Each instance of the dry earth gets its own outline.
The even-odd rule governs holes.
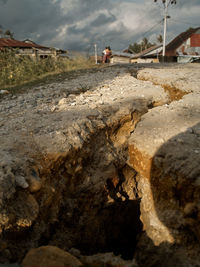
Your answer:
[[[0,255],[0,262],[23,262],[21,266],[111,266],[115,267],[146,266],[200,266],[199,246],[200,238],[199,222],[200,216],[200,64],[181,65],[163,64],[154,65],[133,65],[111,66],[91,72],[77,73],[77,77],[32,88],[28,92],[14,95],[4,95],[0,100]],[[30,251],[30,248],[38,248]],[[42,255],[41,261],[38,255]]]

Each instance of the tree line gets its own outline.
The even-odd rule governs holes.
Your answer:
[[[135,43],[129,45],[128,50],[129,52],[134,53],[139,53],[151,47],[156,45],[156,43],[152,43],[148,40],[149,39],[145,37],[140,43],[135,42]],[[163,38],[161,34],[157,37],[157,42],[161,44],[162,44],[163,40]]]
[[[8,37],[12,39],[14,39],[14,33],[12,32],[8,29],[7,30],[3,30],[2,26],[0,24],[0,37]]]

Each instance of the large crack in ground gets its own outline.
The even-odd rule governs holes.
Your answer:
[[[150,78],[152,77],[146,77],[140,74],[138,69],[131,69],[130,72],[131,75],[136,78],[142,81],[149,81],[153,83],[154,85],[158,85],[162,86],[165,91],[168,95],[169,97],[169,101],[168,103],[182,99],[184,95],[188,94],[189,92],[184,91],[174,85],[172,84],[174,83],[169,84],[165,84],[165,82],[155,81]],[[156,107],[156,106],[160,106],[160,103],[154,103],[153,106]]]
[[[130,114],[128,111],[113,115],[114,120],[101,125],[100,130],[95,131],[96,124],[95,120],[85,125],[86,129],[90,128],[91,133],[83,143],[81,149],[73,147],[67,152],[45,155],[39,164],[32,167],[32,173],[35,178],[32,179],[32,195],[22,189],[17,191],[9,202],[8,214],[9,218],[8,224],[3,231],[3,242],[8,245],[8,249],[11,253],[9,257],[11,261],[21,261],[29,248],[42,246],[50,244],[61,248],[67,251],[73,248],[79,249],[82,255],[89,255],[101,252],[113,252],[127,260],[132,259],[139,235],[142,229],[142,224],[140,220],[140,208],[135,177],[137,173],[126,164],[128,155],[127,139],[134,130],[143,113],[147,111],[148,102],[141,100],[135,100],[133,107],[129,104]],[[24,206],[24,210],[19,211],[22,201],[28,202]],[[42,187],[37,188],[37,178],[42,181]],[[25,213],[25,218],[21,219],[18,218]],[[28,210],[31,206],[32,215]]]
[[[83,121],[76,120],[69,130],[61,130],[63,142],[55,152],[38,150],[38,154],[32,153],[28,168],[30,175],[26,181],[18,178],[17,190],[12,193],[10,197],[5,200],[5,209],[1,215],[1,222],[0,261],[21,262],[29,249],[49,245],[58,247],[79,257],[101,253],[112,252],[116,255],[121,255],[125,262],[123,266],[162,266],[164,254],[170,257],[169,266],[177,261],[179,266],[184,266],[185,254],[179,251],[186,249],[188,240],[182,238],[180,228],[185,229],[181,223],[178,229],[169,226],[168,221],[162,221],[162,213],[158,207],[164,210],[166,206],[159,202],[159,189],[163,198],[162,181],[156,181],[156,177],[162,180],[162,176],[158,170],[157,164],[163,164],[163,152],[158,155],[151,152],[161,147],[160,143],[169,143],[163,134],[167,128],[159,125],[157,117],[164,111],[169,109],[174,110],[173,101],[182,99],[184,92],[172,86],[169,90],[174,92],[172,97],[164,99],[160,96],[156,98],[149,98],[149,91],[146,96],[134,97],[121,103],[116,101],[111,106],[104,106],[96,111],[90,111]],[[55,109],[58,113],[54,115],[56,119],[66,107],[62,98],[62,104]],[[191,214],[197,216],[197,205],[193,203]],[[174,201],[169,184],[167,193],[172,197],[169,201]],[[162,90],[157,86],[151,88],[154,92]],[[181,257],[173,255],[176,250],[180,252]],[[190,227],[197,226],[195,221],[190,222]],[[195,244],[194,238],[190,238],[190,244]],[[160,123],[168,123],[164,113],[164,120]],[[183,124],[176,119],[177,127]],[[178,243],[182,241],[183,245],[179,250]],[[144,82],[144,86],[151,87],[149,83]],[[83,266],[97,266],[93,263]],[[106,265],[96,265],[99,266],[117,266],[119,265]],[[176,113],[180,112],[178,103]],[[159,137],[159,128],[163,138]],[[182,207],[189,217],[187,209]],[[163,168],[164,173],[170,168]],[[151,181],[156,186],[151,188]],[[79,98],[73,103],[78,104]],[[187,101],[184,109],[189,105]],[[196,227],[194,233],[198,235]],[[157,161],[154,165],[154,156]],[[157,134],[154,136],[153,128]],[[153,197],[158,201],[154,203]],[[155,117],[155,122],[150,120]],[[137,259],[137,264],[132,259]],[[79,97],[83,100],[83,94]],[[12,177],[12,171],[8,176]],[[187,232],[183,229],[183,235]],[[193,121],[196,122],[197,115]],[[5,165],[4,170],[8,172]],[[176,206],[177,215],[179,212]],[[37,138],[35,143],[37,147]],[[192,133],[196,132],[196,128]]]

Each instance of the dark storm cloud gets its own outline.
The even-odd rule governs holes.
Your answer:
[[[177,6],[178,4],[181,8],[182,5],[182,7],[189,6],[194,5],[192,6],[199,5],[199,0],[177,0]]]
[[[191,27],[193,28],[200,27],[199,15],[200,13],[200,1],[198,0],[194,0],[190,1],[186,0],[177,0],[177,4],[175,6],[171,7],[171,10],[169,10],[169,14],[171,18],[169,19],[168,23],[167,40],[170,41],[180,33],[187,30],[187,29]]]
[[[130,43],[140,40],[145,33],[147,38],[162,32],[162,23],[158,24],[158,27],[149,30],[152,26],[162,20],[163,13],[161,0],[158,7],[152,0],[41,0],[0,0],[0,24],[4,30],[9,29],[13,32],[16,39],[22,40],[28,38],[40,44],[68,49],[85,50],[97,43],[100,50],[104,45],[108,44],[117,49],[123,49]],[[169,8],[169,14],[173,17],[168,22],[168,37],[171,37],[187,29],[190,26],[179,23],[172,20],[186,20],[192,23],[199,23],[200,4],[200,0],[194,0],[190,1],[184,0],[177,0],[177,5]]]
[[[47,45],[52,45],[59,46],[59,40],[60,31],[63,31],[63,40],[62,39],[61,45],[72,46],[69,44],[73,43],[74,48],[74,43],[71,39],[70,35],[81,33],[86,38],[86,34],[91,35],[90,38],[93,39],[92,27],[98,26],[98,22],[104,24],[114,20],[113,16],[107,16],[103,14],[98,15],[98,14],[85,25],[80,28],[79,24],[83,22],[89,16],[95,12],[111,7],[109,1],[105,0],[83,0],[65,1],[59,0],[55,1],[49,0],[38,1],[28,0],[0,0],[0,24],[5,29],[9,29],[13,32],[16,39],[21,39],[30,38],[37,42],[41,42]],[[77,45],[84,48],[85,44],[85,40],[80,40]],[[69,28],[69,31],[64,30],[66,24]],[[68,35],[68,40],[64,38],[65,33]]]
[[[79,0],[79,6],[83,12],[84,13],[90,12],[92,10],[98,10],[105,9],[109,10],[109,8],[113,7],[112,1],[106,0],[83,0],[85,1]]]
[[[98,26],[102,25],[116,21],[117,19],[114,15],[108,16],[107,16],[104,14],[100,14],[92,23],[91,21],[91,26],[94,27],[100,27]]]
[[[81,33],[85,35],[90,34],[95,35],[95,33],[92,33],[93,27],[100,27],[104,26],[109,23],[113,22],[117,20],[113,15],[107,16],[103,14],[99,14],[98,17],[93,20],[88,24],[85,25],[84,28],[79,28],[76,24],[68,27],[67,32],[69,34],[81,34]]]
[[[66,17],[65,18],[72,23],[76,21],[81,21],[81,20],[86,18],[96,11],[101,12],[101,10],[108,10],[112,8],[113,4],[110,3],[110,0],[77,0],[73,1],[69,1],[73,3],[73,6],[68,9],[66,3],[66,10],[64,11],[66,15]]]
[[[68,27],[67,33],[70,35],[73,34],[79,34],[83,33],[83,29],[77,28],[77,26],[75,25]],[[88,28],[88,31],[85,27],[84,29],[84,33],[86,33],[90,30]]]
[[[48,31],[49,29],[54,30],[54,25],[62,23],[62,18],[59,16],[61,12],[59,2],[52,3],[52,1],[48,0],[39,1],[25,0],[7,0],[6,4],[0,10],[0,22],[4,28],[9,28],[14,32],[16,36],[21,37],[29,34],[34,36],[34,34],[36,35],[37,33],[44,32],[44,30]]]

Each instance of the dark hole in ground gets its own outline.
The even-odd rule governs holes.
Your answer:
[[[132,170],[126,168],[128,173],[126,178],[121,170],[117,170],[117,175],[106,180],[106,183],[97,186],[95,185],[89,187],[85,190],[71,189],[70,185],[62,198],[62,203],[57,221],[54,225],[50,225],[43,234],[38,245],[54,245],[68,251],[72,248],[78,249],[82,255],[91,255],[99,253],[112,252],[116,255],[120,255],[126,260],[132,259],[134,254],[138,239],[142,230],[142,224],[140,220],[140,200],[135,192],[138,188],[134,179],[136,173]],[[108,202],[108,195],[110,200]]]
[[[40,245],[49,245],[47,244],[55,245],[67,251],[73,248],[78,249],[82,255],[91,255],[99,253],[113,252],[116,255],[121,255],[123,259],[128,260],[132,259],[139,238],[142,231],[142,224],[140,220],[140,200],[127,200],[122,201],[120,197],[111,203],[96,207],[94,202],[96,201],[90,198],[91,202],[94,203],[94,207],[87,208],[84,202],[84,205],[88,211],[83,211],[80,203],[80,209],[74,208],[72,212],[73,216],[71,220],[67,220],[67,209],[62,209],[62,214],[59,219],[59,222],[43,235],[40,241]]]
[[[82,238],[76,246],[80,250],[82,254],[89,255],[97,253],[112,252],[116,255],[121,255],[124,259],[128,260],[133,258],[134,251],[137,244],[137,238],[142,230],[142,224],[140,220],[140,211],[139,200],[127,200],[123,201],[117,201],[104,208],[98,213],[93,222],[85,226],[84,231],[82,234]]]
[[[136,172],[121,163],[120,167],[110,164],[108,168],[106,164],[102,166],[109,169],[103,178],[101,171],[95,168],[90,169],[85,162],[84,172],[74,175],[70,175],[64,167],[62,171],[52,172],[52,175],[37,196],[37,200],[40,205],[40,212],[36,219],[25,236],[13,238],[13,233],[5,237],[5,241],[12,237],[12,243],[9,247],[12,255],[7,259],[11,261],[21,262],[30,247],[38,247],[48,245],[53,245],[68,251],[73,248],[79,249],[82,255],[91,255],[99,253],[113,252],[116,255],[120,255],[126,260],[132,259],[136,248],[138,239],[142,230],[142,224],[140,220],[140,201],[138,197],[137,191]],[[89,172],[92,181],[86,183],[85,181]],[[97,159],[94,166],[98,167],[99,163]],[[57,188],[53,192],[52,188]]]

